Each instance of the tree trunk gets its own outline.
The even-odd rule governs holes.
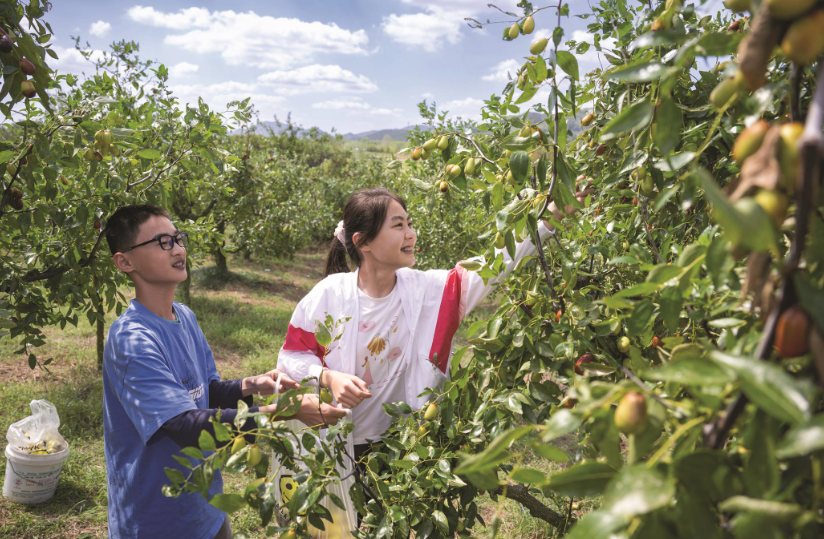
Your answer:
[[[96,339],[97,367],[98,371],[102,372],[103,364],[103,358],[105,341],[104,332],[104,321],[105,313],[103,305],[103,299],[98,290],[99,284],[96,274],[93,278],[93,283],[98,303],[95,309],[96,313]]]
[[[216,268],[217,274],[221,276],[225,276],[229,274],[226,256],[223,253],[221,249],[223,247],[225,246],[225,240],[221,243],[220,248],[216,249],[214,254],[215,258]],[[224,235],[225,232],[225,221],[221,221],[217,226],[217,231]]]
[[[528,510],[531,516],[538,518],[543,520],[555,528],[564,530],[576,520],[566,518],[545,505],[540,501],[529,493],[529,488],[525,485],[509,483],[506,488],[502,485],[494,492],[499,495],[504,495],[509,498],[518,502]]]
[[[185,280],[180,284],[178,288],[181,300],[181,302],[188,305],[190,302],[190,289],[192,278],[192,273],[191,260],[187,255],[186,262],[186,266],[187,276]]]

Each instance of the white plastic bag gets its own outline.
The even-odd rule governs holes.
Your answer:
[[[9,426],[6,437],[13,451],[26,454],[51,454],[60,452],[67,448],[68,444],[58,431],[60,420],[56,407],[47,400],[33,400],[30,404],[32,415],[21,420]]]

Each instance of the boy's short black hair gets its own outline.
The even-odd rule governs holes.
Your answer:
[[[169,213],[163,208],[148,204],[140,204],[121,207],[115,211],[106,223],[105,236],[112,255],[126,249],[134,244],[139,231],[140,226],[153,216],[159,216],[170,218]]]

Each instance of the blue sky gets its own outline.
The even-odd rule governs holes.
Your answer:
[[[345,133],[406,126],[419,120],[416,104],[423,98],[434,99],[440,110],[447,109],[454,115],[477,118],[482,100],[504,88],[507,68],[514,74],[536,34],[550,32],[556,20],[551,9],[537,14],[535,34],[504,43],[499,37],[504,25],[493,25],[484,30],[470,29],[462,18],[505,20],[510,18],[488,7],[486,0],[344,0],[196,1],[132,2],[88,0],[81,2],[54,2],[52,11],[45,16],[56,34],[53,46],[62,59],[49,63],[63,73],[85,69],[69,38],[78,35],[96,49],[105,49],[115,38],[139,41],[142,57],[159,60],[171,69],[170,86],[182,101],[195,101],[199,95],[215,108],[223,111],[227,101],[251,96],[264,121],[290,113],[300,125]],[[571,17],[562,19],[566,39],[590,39],[585,31],[585,21]],[[582,75],[599,64],[593,49],[580,59]],[[572,1],[572,14],[588,11],[586,0]],[[506,0],[496,5],[514,10],[515,0]]]

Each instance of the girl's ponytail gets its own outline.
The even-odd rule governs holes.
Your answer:
[[[384,223],[389,205],[393,200],[397,202],[406,210],[406,204],[402,198],[382,187],[359,190],[349,196],[343,210],[343,219],[338,225],[331,243],[328,255],[324,277],[337,273],[351,272],[347,262],[347,254],[355,266],[360,267],[363,260],[359,247],[373,240],[379,233]],[[357,246],[353,238],[355,233],[360,233]]]
[[[333,237],[328,254],[327,259],[324,277],[337,273],[349,272],[350,270],[347,264],[347,251],[344,245],[337,237]]]

